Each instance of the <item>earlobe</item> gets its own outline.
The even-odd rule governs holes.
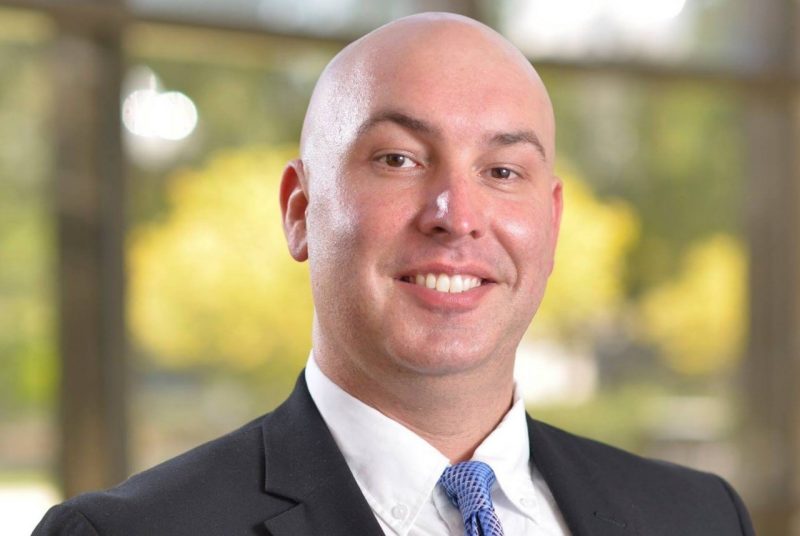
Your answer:
[[[297,262],[302,262],[308,259],[307,233],[306,210],[308,206],[308,199],[303,164],[301,160],[297,159],[291,161],[286,165],[282,177],[280,189],[280,203],[283,221],[283,228],[290,254]]]

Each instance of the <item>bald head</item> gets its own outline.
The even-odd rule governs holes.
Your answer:
[[[324,372],[351,393],[381,409],[389,391],[404,384],[414,405],[420,394],[417,379],[471,376],[502,391],[497,406],[507,410],[516,348],[537,307],[552,267],[562,205],[560,181],[553,176],[554,126],[552,107],[541,80],[523,55],[498,34],[476,21],[450,14],[423,14],[402,19],[374,31],[346,48],[326,67],[313,94],[302,132],[301,160],[288,163],[281,184],[281,203],[290,253],[299,261],[308,260],[315,306],[314,351]]]
[[[448,126],[458,129],[460,123],[466,125],[475,114],[488,108],[505,108],[508,115],[517,117],[528,124],[514,124],[510,132],[539,145],[548,168],[552,169],[555,149],[552,106],[542,81],[527,59],[508,41],[489,27],[463,16],[445,13],[426,13],[406,17],[382,26],[346,47],[326,67],[316,86],[305,118],[301,139],[301,156],[308,175],[336,173],[334,166],[361,131],[379,116],[393,116],[402,120],[413,119],[424,123],[436,113],[446,112]],[[506,132],[503,125],[497,124],[497,132]]]

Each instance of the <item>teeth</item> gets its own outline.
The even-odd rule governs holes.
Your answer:
[[[481,285],[481,278],[466,275],[458,274],[451,276],[444,274],[437,274],[430,273],[426,274],[418,274],[412,278],[417,285],[424,286],[430,289],[434,289],[439,292],[452,293],[456,293],[465,292]]]
[[[450,280],[450,285],[449,292],[454,293],[459,293],[463,291],[464,287],[463,280],[461,275],[454,275]]]
[[[449,292],[450,286],[450,277],[445,274],[440,274],[437,279],[436,284],[436,290],[440,292]]]
[[[427,274],[425,282],[425,286],[430,289],[435,289],[436,287],[436,283],[437,279],[435,275],[433,274]]]

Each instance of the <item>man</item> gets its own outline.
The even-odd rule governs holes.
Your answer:
[[[526,417],[512,377],[516,348],[540,302],[552,267],[562,208],[562,185],[554,175],[554,117],[545,87],[527,60],[498,34],[470,19],[445,13],[411,16],[380,28],[344,49],[325,69],[312,96],[302,132],[300,159],[288,163],[279,194],[290,253],[297,261],[309,261],[315,308],[312,356],[291,397],[274,412],[234,432],[143,473],[110,490],[77,497],[49,511],[35,534],[185,534],[358,535],[397,534],[666,535],[697,536],[754,534],[746,511],[732,488],[715,476],[643,459],[555,429]]]

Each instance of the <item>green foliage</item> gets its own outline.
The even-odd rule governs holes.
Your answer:
[[[683,252],[701,238],[721,233],[735,236],[739,234],[746,171],[740,96],[734,92],[700,83],[663,79],[648,83],[639,78],[604,74],[567,74],[544,70],[542,74],[550,89],[557,115],[559,148],[582,179],[591,185],[600,198],[621,198],[636,208],[641,229],[640,238],[627,253],[626,293],[633,297],[669,278],[678,269]]]
[[[567,176],[582,176],[594,189],[591,200],[609,214],[616,212],[610,199],[624,199],[627,207],[634,207],[635,235],[620,247],[619,238],[627,235],[615,229],[614,217],[597,217],[568,183],[565,192],[565,223],[555,270],[540,316],[534,322],[532,334],[541,322],[543,333],[587,348],[597,347],[598,327],[614,340],[615,349],[632,351],[622,360],[641,359],[650,352],[680,378],[710,378],[731,368],[743,351],[746,308],[746,268],[742,248],[734,238],[739,234],[744,166],[740,106],[737,95],[713,87],[677,80],[646,83],[639,79],[604,75],[545,73],[559,118],[559,146],[576,170]],[[596,244],[572,245],[569,234],[595,236]],[[592,254],[577,255],[579,247]]]
[[[46,121],[50,97],[44,49],[38,41],[46,35],[46,26],[41,19],[7,19],[5,11],[0,21],[19,25],[13,35],[29,43],[13,45],[5,43],[0,48],[0,417],[46,408],[52,400],[55,386],[56,368],[55,289],[52,283],[54,248],[53,218],[49,207],[50,145]]]
[[[664,387],[643,383],[625,385],[612,390],[603,390],[593,397],[589,403],[577,405],[551,405],[530,407],[529,412],[534,418],[630,451],[640,452],[647,439],[646,432],[650,425],[648,407],[650,403],[668,393]]]
[[[730,367],[740,357],[745,333],[746,289],[746,262],[742,246],[730,236],[718,235],[701,241],[689,250],[683,258],[681,270],[673,279],[651,289],[644,295],[640,303],[642,323],[641,328],[648,339],[658,345],[667,363],[677,372],[688,375],[708,375]]]
[[[636,212],[622,200],[600,200],[591,190],[588,185],[569,172],[563,173],[565,206],[556,257],[555,268],[549,282],[545,297],[532,325],[530,336],[535,337],[543,336],[559,340],[563,344],[583,343],[598,324],[605,323],[626,300],[625,278],[626,274],[626,256],[638,237],[640,226]]]
[[[169,196],[171,209],[165,219],[132,231],[129,249],[129,316],[135,340],[162,366],[179,369],[201,365],[240,371],[254,370],[268,360],[294,368],[305,360],[309,348],[312,304],[306,268],[289,257],[283,235],[277,195],[282,168],[295,151],[250,149],[221,153],[200,170],[179,172],[170,179]]]
[[[565,209],[554,271],[543,303],[529,332],[528,337],[547,337],[565,345],[591,347],[596,344],[595,335],[607,326],[616,324],[630,330],[628,336],[656,349],[657,354],[672,371],[688,377],[713,375],[729,369],[741,355],[745,331],[746,297],[746,262],[742,245],[729,235],[719,234],[704,239],[688,249],[674,275],[637,296],[631,294],[626,286],[627,269],[626,258],[636,245],[640,227],[638,213],[621,200],[602,200],[572,174],[565,174]],[[637,313],[625,321],[624,313],[631,309]]]

